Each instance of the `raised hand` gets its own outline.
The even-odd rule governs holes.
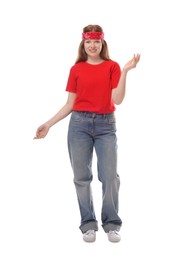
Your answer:
[[[135,53],[133,57],[133,58],[125,64],[124,68],[123,69],[124,71],[128,71],[136,67],[136,66],[140,59],[140,54],[135,55]]]

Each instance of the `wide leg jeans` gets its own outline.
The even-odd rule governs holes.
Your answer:
[[[93,200],[91,186],[91,182],[93,177],[92,168],[93,151],[95,150],[97,157],[98,178],[102,185],[102,208],[101,215],[102,227],[106,233],[112,230],[119,230],[121,226],[122,222],[118,214],[118,209],[119,201],[118,197],[119,193],[120,179],[117,170],[117,148],[116,125],[114,113],[106,114],[100,114],[88,112],[81,112],[73,111],[70,120],[68,134],[68,146],[70,159],[74,175],[74,182],[76,190],[80,212],[81,220],[80,229],[83,233],[90,229],[98,230],[98,223],[96,219],[93,203]]]

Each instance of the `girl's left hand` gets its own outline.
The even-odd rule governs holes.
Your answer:
[[[140,59],[140,54],[135,55],[135,53],[133,57],[133,58],[125,64],[125,65],[123,69],[126,71],[128,71],[136,67],[136,66]]]

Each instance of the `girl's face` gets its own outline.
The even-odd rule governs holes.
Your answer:
[[[95,40],[88,39],[90,40],[85,40],[84,43],[84,48],[87,55],[94,58],[95,57],[99,57],[100,53],[102,49],[102,42],[101,40],[97,40],[93,39]]]

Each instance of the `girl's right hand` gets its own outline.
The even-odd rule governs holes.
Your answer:
[[[46,123],[44,124],[39,127],[38,128],[36,132],[36,137],[35,135],[34,139],[39,139],[44,138],[47,134],[50,128],[50,126]]]

